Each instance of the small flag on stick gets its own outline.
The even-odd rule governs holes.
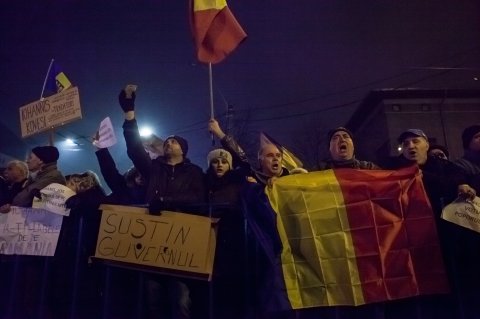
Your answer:
[[[58,93],[69,88],[73,85],[56,62],[52,59],[48,70],[47,75],[45,80],[41,98],[43,98],[44,93],[48,93],[50,95]]]

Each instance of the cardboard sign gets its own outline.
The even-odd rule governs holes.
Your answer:
[[[213,268],[213,260],[215,251],[216,237],[211,218],[175,212],[163,211],[160,216],[149,215],[146,208],[111,205],[102,205],[102,218],[99,230],[95,258],[117,261],[130,264],[154,267],[159,272],[186,277],[199,278],[210,280]]]
[[[37,208],[44,209],[57,214],[65,216],[69,216],[71,210],[66,208],[65,203],[67,199],[76,194],[75,192],[66,186],[57,183],[53,183],[40,190],[42,197],[43,198],[39,199],[35,196],[32,205],[33,208]]]
[[[93,140],[93,145],[99,148],[107,148],[112,146],[116,144],[117,143],[117,139],[113,127],[112,123],[109,117],[106,117],[105,119],[101,121],[100,126],[97,137]]]
[[[72,121],[82,118],[79,96],[79,92],[77,86],[61,91],[61,92],[38,101],[33,102],[19,108],[20,121],[22,137],[24,138],[65,124]]]
[[[25,255],[48,256],[53,256],[55,252],[62,223],[63,217],[60,215],[52,213],[42,209],[28,208],[18,207],[12,206],[10,212],[6,214],[0,214],[0,254],[11,255]]]
[[[445,207],[442,211],[441,217],[446,220],[461,226],[472,230],[480,233],[480,197],[476,197],[472,200],[466,200],[458,199],[453,202]]]

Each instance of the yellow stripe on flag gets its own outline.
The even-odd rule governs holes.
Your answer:
[[[332,170],[304,174],[290,175],[277,180],[271,188],[267,188],[266,192],[272,207],[277,214],[277,227],[283,244],[282,261],[285,283],[289,300],[293,309],[330,305],[357,305],[365,303],[352,239],[343,195],[339,184]]]
[[[57,92],[60,92],[71,87],[72,85],[68,78],[66,76],[63,72],[61,72],[57,74],[55,78],[57,87]]]
[[[226,1],[227,0],[195,0],[194,2],[193,11],[197,11],[208,10],[213,9],[220,10],[227,6]]]

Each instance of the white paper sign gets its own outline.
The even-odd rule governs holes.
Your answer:
[[[476,197],[472,200],[466,200],[458,199],[448,205],[443,209],[441,217],[446,220],[456,224],[470,229],[480,233],[480,197]]]
[[[100,127],[98,131],[98,135],[93,142],[93,145],[99,148],[107,148],[112,146],[116,144],[117,143],[117,139],[113,127],[112,123],[109,117],[107,117],[100,123]]]
[[[31,207],[35,208],[44,209],[53,213],[65,216],[69,216],[71,210],[66,208],[65,203],[67,199],[76,194],[75,192],[66,186],[56,183],[52,183],[47,186],[40,191],[43,198],[39,199],[35,197]]]
[[[55,252],[62,223],[63,216],[42,209],[18,207],[12,206],[10,212],[6,214],[0,214],[0,254],[11,255],[25,255],[48,256],[53,256]]]

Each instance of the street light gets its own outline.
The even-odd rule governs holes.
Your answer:
[[[151,128],[149,127],[141,127],[139,130],[140,136],[145,137],[147,137],[153,134],[153,132]]]

